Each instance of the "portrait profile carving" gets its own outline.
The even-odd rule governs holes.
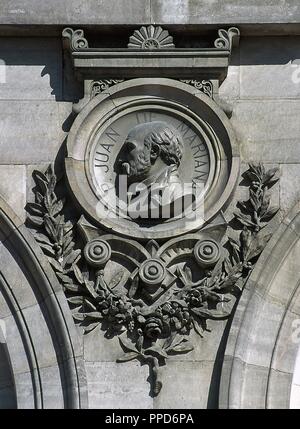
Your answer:
[[[134,79],[117,84],[110,88],[108,93],[93,98],[77,117],[68,139],[68,156],[66,160],[68,180],[75,198],[86,214],[100,226],[128,237],[147,239],[171,238],[200,228],[220,211],[230,197],[237,180],[239,169],[238,148],[228,120],[211,99],[200,92],[196,94],[189,85],[179,82],[175,86],[171,79],[154,78],[146,82],[142,79]]]
[[[192,203],[192,194],[191,189],[187,190],[187,187],[182,178],[179,169],[184,153],[184,141],[180,131],[170,124],[163,121],[153,121],[139,124],[133,127],[128,134],[116,160],[117,186],[122,186],[117,182],[123,179],[126,183],[127,196],[129,192],[129,212],[131,207],[134,216],[134,208],[138,206],[138,215],[148,220],[168,218],[180,213]]]

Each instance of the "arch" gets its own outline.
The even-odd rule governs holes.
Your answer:
[[[1,333],[0,344],[5,353],[5,368],[5,373],[11,376],[9,386],[10,402],[8,406],[14,405],[18,408],[76,408],[87,407],[87,392],[84,371],[81,342],[76,329],[62,289],[57,280],[53,271],[32,235],[0,196],[0,317]],[[1,382],[0,384],[0,399],[1,397]]]
[[[220,408],[289,408],[294,373],[297,369],[297,356],[300,339],[296,329],[300,324],[300,302],[300,204],[299,202],[281,223],[262,254],[248,281],[236,310],[232,323],[227,344],[222,371],[219,402]]]

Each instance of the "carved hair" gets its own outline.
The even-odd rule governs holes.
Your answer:
[[[158,121],[155,121],[147,124],[151,130],[145,137],[144,142],[145,146],[150,149],[157,149],[160,156],[167,165],[175,165],[179,166],[181,159],[183,155],[183,140],[180,134],[173,126],[166,123]]]

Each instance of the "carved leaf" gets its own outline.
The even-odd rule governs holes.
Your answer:
[[[33,173],[33,176],[37,185],[38,185],[43,195],[47,192],[47,187],[48,181],[45,175],[39,171],[37,170],[36,169]]]
[[[187,281],[191,282],[192,280],[192,273],[191,268],[186,265],[185,264],[184,270]]]
[[[73,313],[72,315],[75,320],[79,321],[83,321],[85,319],[85,315],[82,313]]]
[[[35,226],[42,226],[44,224],[44,220],[43,217],[27,215],[27,219]]]
[[[187,353],[193,350],[194,350],[194,346],[188,341],[187,340],[179,344],[178,344],[171,348],[168,352],[181,353]]]
[[[192,307],[191,312],[197,316],[214,320],[218,320],[227,318],[229,314],[224,312],[212,309],[198,308],[193,308]]]
[[[38,204],[42,204],[43,202],[43,196],[40,192],[36,191],[35,196],[36,197],[36,201]]]
[[[267,211],[270,204],[270,196],[269,192],[268,192],[264,190],[262,198],[261,212],[260,210],[260,213],[262,217],[266,211]]]
[[[247,216],[243,214],[238,212],[234,212],[235,217],[244,225],[247,226],[256,226],[254,222],[251,220],[250,216]]]
[[[71,231],[71,230],[73,227],[73,223],[71,221],[67,221],[64,225],[64,234],[66,234]]]
[[[253,239],[247,255],[246,258],[249,261],[254,258],[258,256],[262,251],[265,247],[269,240],[271,236],[271,234],[267,234],[264,236],[263,236],[260,234],[255,237],[255,239]]]
[[[136,343],[136,347],[139,352],[141,352],[143,344],[144,339],[143,335],[140,335]]]
[[[174,332],[171,332],[170,336],[166,339],[163,345],[164,350],[165,349],[168,349],[172,344],[177,335],[177,333],[173,331]]]
[[[139,356],[139,353],[133,352],[128,352],[130,353],[126,353],[122,356],[117,359],[118,364],[119,363],[123,362],[127,362],[135,359]]]
[[[196,319],[193,319],[193,326],[196,333],[201,337],[203,337],[203,329]]]
[[[71,277],[68,276],[68,275],[58,272],[57,275],[64,283],[72,283],[72,281]]]
[[[226,291],[227,289],[230,293],[230,289],[237,281],[242,275],[242,264],[239,264],[239,265],[236,270],[232,270],[230,274],[230,271],[228,276],[223,282],[220,286],[220,290]]]
[[[138,276],[135,276],[131,281],[131,285],[130,286],[128,295],[130,299],[134,297],[139,285],[139,280]]]
[[[133,343],[131,343],[126,337],[125,338],[126,332],[124,336],[124,334],[118,336],[119,341],[121,344],[125,349],[126,350],[131,351],[136,353],[138,352]]]
[[[236,264],[240,262],[240,246],[238,242],[232,238],[230,237],[228,237],[228,240],[231,246],[232,252],[232,256]]]
[[[99,319],[99,320],[103,319],[103,315],[99,312],[88,312],[90,313],[85,313],[85,316],[89,318],[95,319]]]
[[[63,268],[60,264],[59,262],[54,259],[50,257],[48,259],[50,263],[56,271],[61,272],[63,272]]]
[[[50,216],[51,214],[52,216],[51,209],[52,211],[52,206],[53,202],[52,201],[52,197],[50,192],[48,188],[47,188],[46,192],[44,196],[44,204]]]
[[[71,241],[73,240],[73,231],[71,230],[66,233],[65,231],[65,227],[63,225],[63,235],[64,233],[63,242],[63,248],[66,249]]]
[[[50,178],[54,175],[52,164],[49,164],[45,172],[45,180],[49,182]]]
[[[250,245],[251,245],[252,237],[251,231],[244,227],[243,231],[241,232],[240,237],[241,240],[243,257],[245,258],[248,252]]]
[[[52,247],[53,246],[44,243],[40,243],[40,246],[43,250],[46,255],[50,256],[55,257],[55,252]]]
[[[49,236],[51,237],[55,240],[57,237],[57,231],[55,222],[47,215],[44,218],[44,220],[45,228]]]
[[[108,285],[110,289],[114,289],[121,281],[123,277],[124,273],[124,270],[120,270],[113,276]]]
[[[99,326],[100,322],[94,322],[96,323],[92,323],[87,326],[82,329],[84,329],[84,333],[87,334],[89,333]]]
[[[250,163],[249,164],[249,168],[251,172],[257,176],[257,178],[261,178],[263,175],[265,170],[262,164]]]
[[[72,240],[68,245],[67,247],[62,246],[64,247],[63,253],[63,257],[66,258],[72,251],[75,245],[75,244]]]
[[[269,208],[264,214],[261,218],[262,220],[267,221],[269,220],[278,212],[279,208],[274,206],[274,207]]]
[[[154,345],[146,349],[144,353],[146,355],[159,355],[159,356],[164,358],[168,358],[167,352],[162,349],[162,348],[155,344]]]
[[[69,291],[72,292],[78,293],[82,291],[81,287],[78,285],[71,283],[64,283],[64,288]]]
[[[56,178],[54,174],[53,173],[50,177],[49,175],[49,192],[52,193],[53,193],[56,185]]]
[[[93,298],[96,298],[98,296],[93,287],[93,282],[88,280],[85,277],[84,281],[84,285],[89,293]]]
[[[80,284],[84,284],[84,279],[82,274],[79,268],[76,264],[73,264],[72,267],[74,274],[77,280]]]
[[[250,202],[255,211],[258,211],[261,205],[261,201],[258,195],[252,190],[250,190]]]
[[[79,249],[78,249],[74,251],[69,255],[67,257],[64,261],[64,266],[70,265],[74,264],[77,260],[78,256],[82,255],[81,254],[81,250]]]
[[[44,209],[40,204],[36,203],[27,203],[26,207],[27,211],[31,212],[33,215],[42,216],[45,214],[45,210]]]
[[[88,307],[93,311],[96,311],[96,306],[90,301],[86,298],[84,298],[84,305]]]
[[[68,302],[72,303],[73,304],[82,304],[83,302],[83,297],[81,296],[75,296],[67,298]]]
[[[275,168],[270,169],[265,173],[263,181],[264,184],[269,186],[269,187],[276,183],[279,179],[279,168],[275,167]]]
[[[59,200],[58,202],[53,205],[50,211],[50,212],[52,216],[56,216],[59,212],[60,213],[63,208],[64,204],[63,200]]]
[[[37,242],[38,241],[40,243],[44,243],[50,245],[51,245],[51,243],[49,239],[46,235],[39,233],[35,233],[34,236]]]

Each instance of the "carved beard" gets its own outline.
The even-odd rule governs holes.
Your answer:
[[[129,183],[133,183],[135,181],[140,181],[146,178],[151,168],[151,166],[150,153],[143,151],[138,156],[136,160],[129,160],[125,162],[122,163],[122,167],[123,171],[127,175]]]

